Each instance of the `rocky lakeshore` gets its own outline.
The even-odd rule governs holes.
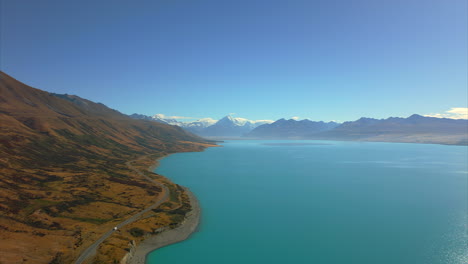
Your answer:
[[[163,231],[157,235],[151,236],[145,239],[137,245],[133,242],[130,247],[130,252],[121,260],[121,264],[146,264],[146,256],[151,252],[159,248],[185,240],[196,230],[200,221],[201,209],[198,201],[192,192],[188,188],[184,188],[189,197],[192,209],[188,214],[185,220],[176,228]]]

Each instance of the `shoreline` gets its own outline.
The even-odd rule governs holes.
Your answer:
[[[166,230],[158,234],[147,237],[136,246],[132,240],[130,252],[121,260],[120,264],[145,264],[146,262],[147,255],[153,251],[163,247],[183,241],[189,238],[197,229],[200,222],[201,210],[198,200],[195,196],[188,188],[184,187],[184,189],[189,197],[192,208],[185,219],[181,224],[181,225],[173,229]]]
[[[121,259],[120,264],[146,264],[148,254],[160,248],[186,240],[194,233],[197,231],[200,223],[201,215],[201,208],[198,200],[188,187],[181,186],[188,196],[192,210],[187,213],[186,217],[180,225],[174,229],[164,230],[157,234],[153,235],[148,235],[137,245],[134,240],[129,243],[130,251]],[[153,164],[148,167],[146,171],[155,172],[156,168],[160,165],[160,160],[176,153],[170,153],[159,157],[154,160]],[[210,147],[214,147],[218,145],[213,145]]]

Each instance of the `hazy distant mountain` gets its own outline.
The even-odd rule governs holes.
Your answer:
[[[280,119],[273,123],[261,125],[254,129],[249,133],[244,136],[252,138],[273,139],[290,139],[305,138],[309,137],[314,134],[325,131],[330,130],[338,126],[340,124],[333,122],[328,122],[328,123],[321,121],[317,122],[305,119],[305,120],[298,121],[293,119],[285,120],[287,119]]]
[[[140,114],[135,113],[131,115],[128,116],[134,119],[150,120],[152,120],[154,119],[150,116],[148,116]]]
[[[202,135],[203,131],[208,127],[216,123],[218,121],[211,118],[203,118],[198,120],[190,122],[180,122],[177,125],[185,129],[190,132],[198,135]]]
[[[149,116],[135,113],[129,116],[132,118],[137,119],[150,120],[166,124],[172,125],[176,125],[180,127],[187,128],[205,128],[212,125],[218,121],[211,118],[203,118],[195,121],[189,122],[182,122],[177,120],[173,118],[169,118],[162,114],[156,114],[152,116]]]
[[[150,117],[153,121],[155,121],[171,125],[176,125],[182,127],[183,122],[181,122],[175,119],[170,117],[166,117],[165,115],[161,114],[156,114]]]
[[[190,122],[181,122],[175,119],[168,118],[164,115],[158,114],[151,116],[137,114],[133,114],[129,116],[138,119],[152,120],[158,122],[178,126],[183,128],[190,132],[194,133],[201,136],[212,137],[239,137],[250,131],[258,126],[273,122],[269,120],[249,120],[244,118],[234,117],[229,115],[219,120],[215,120],[211,118],[204,118]]]
[[[315,135],[314,138],[341,140],[354,140],[373,141],[396,142],[428,143],[468,145],[468,120],[464,119],[454,119],[426,117],[415,114],[407,118],[391,117],[387,119],[382,119],[362,118],[356,121],[346,122],[332,130]]]
[[[217,122],[197,131],[189,130],[198,135],[208,137],[240,137],[251,131],[255,128],[263,124],[270,123],[273,121],[267,120],[249,120],[244,118],[234,117],[228,115],[217,121]]]
[[[242,118],[235,118],[229,115],[218,121],[214,124],[206,128],[202,131],[200,135],[204,136],[215,137],[239,137],[249,132],[256,127],[261,124],[262,121],[258,122],[252,121]]]
[[[265,120],[255,121],[227,116],[217,121],[212,119],[200,120],[193,122],[182,122],[165,118],[161,115],[156,115],[148,118],[155,121],[182,127],[191,132],[204,137],[244,137],[260,139],[309,139],[342,140],[423,143],[468,145],[468,120],[427,117],[415,114],[407,118],[391,117],[386,119],[362,118],[355,121],[350,121],[342,123],[305,120],[298,121],[293,119],[280,119],[274,122]],[[132,117],[147,119],[147,116],[133,114]]]
[[[313,139],[336,140],[374,141],[391,142],[424,143],[468,145],[468,120],[426,117],[415,114],[407,118],[392,117],[385,119],[361,118],[355,121],[345,122],[341,125],[334,122],[315,122],[308,120],[297,121],[292,119],[289,120],[281,119],[271,124],[263,125],[256,128],[246,135],[246,137],[264,139]]]

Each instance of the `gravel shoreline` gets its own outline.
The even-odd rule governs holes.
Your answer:
[[[201,211],[198,200],[188,188],[184,188],[189,197],[192,209],[187,215],[186,219],[177,228],[164,231],[158,234],[145,239],[137,245],[132,245],[130,252],[122,259],[121,264],[145,264],[147,255],[151,252],[159,248],[185,240],[189,238],[191,234],[195,232],[200,222]]]

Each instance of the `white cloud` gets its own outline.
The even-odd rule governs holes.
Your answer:
[[[455,108],[451,108],[450,110],[445,111],[445,113],[433,113],[425,115],[423,116],[430,117],[442,118],[459,119],[468,119],[468,108],[456,107]]]
[[[295,117],[292,117],[289,119],[298,120],[301,118],[297,116],[293,116]]]
[[[468,116],[468,108],[452,108],[446,112],[451,113],[459,115]]]

